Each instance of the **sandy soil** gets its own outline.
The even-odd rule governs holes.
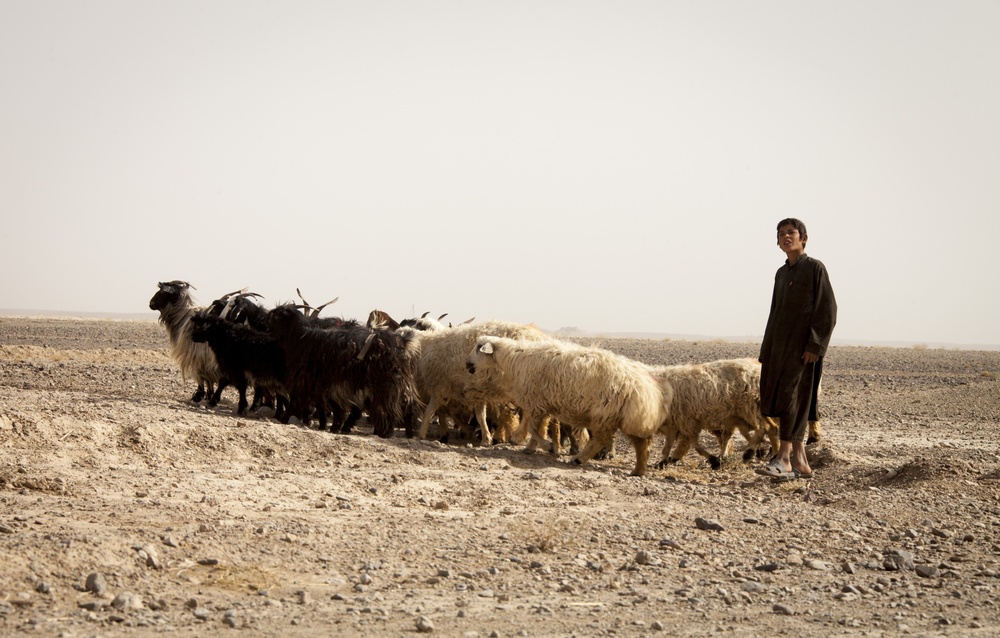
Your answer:
[[[245,633],[253,635],[641,636],[1000,635],[1000,352],[834,347],[827,356],[824,384],[824,441],[810,448],[816,479],[776,485],[736,459],[714,473],[693,453],[678,466],[631,478],[632,452],[622,441],[617,457],[578,468],[544,454],[525,455],[516,447],[375,438],[364,423],[352,435],[335,435],[258,417],[236,418],[234,393],[213,410],[187,402],[194,390],[167,356],[164,330],[154,322],[0,317],[0,633],[64,636]],[[599,344],[653,364],[756,355],[756,344],[608,339]]]

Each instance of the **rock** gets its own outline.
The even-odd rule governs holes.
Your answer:
[[[224,612],[222,623],[230,627],[235,628],[238,626],[238,623],[235,609],[229,609]]]
[[[12,534],[14,533],[14,529],[4,524],[0,524],[0,533],[7,534]]]
[[[98,601],[88,601],[79,603],[78,606],[79,608],[84,609],[88,611],[99,611],[103,610],[105,605],[102,601],[96,600]]]
[[[94,572],[87,576],[84,589],[95,594],[97,596],[102,596],[105,592],[107,588],[107,583],[105,578],[102,573]]]
[[[43,581],[39,581],[35,587],[35,591],[39,593],[46,594],[50,593],[51,589],[49,583]]]
[[[935,577],[939,575],[940,571],[936,566],[930,565],[926,565],[922,564],[915,566],[915,573],[919,576],[925,578],[930,578]]]
[[[309,604],[310,600],[310,597],[308,592],[304,590],[298,590],[295,594],[296,598],[296,602],[301,605]]]
[[[717,521],[713,519],[707,519],[699,517],[695,519],[695,523],[698,529],[709,531],[723,531],[724,529],[722,525]]]
[[[804,566],[810,569],[821,571],[826,571],[832,568],[831,564],[820,560],[814,559],[807,559],[802,562]]]
[[[121,592],[111,601],[111,607],[119,611],[126,610],[133,610],[143,608],[143,602],[141,597],[137,594],[130,592]]]
[[[425,633],[430,633],[434,631],[435,627],[431,620],[425,616],[419,616],[416,621],[415,626],[418,632]]]
[[[772,606],[772,611],[777,614],[782,615],[786,615],[790,616],[795,614],[789,607],[779,603],[777,603]]]
[[[654,566],[660,564],[660,561],[650,551],[642,550],[635,555],[635,562],[640,565],[650,565]]]
[[[202,607],[198,607],[193,610],[193,616],[199,620],[207,620],[210,616],[210,611],[206,608]]]
[[[884,557],[883,564],[884,569],[891,571],[910,571],[914,569],[914,557],[912,553],[904,550],[892,550]]]
[[[766,588],[761,584],[755,581],[747,581],[741,584],[741,590],[749,593],[760,593],[766,591]]]
[[[146,557],[146,565],[154,569],[162,569],[163,565],[159,557],[158,550],[152,545],[147,544],[142,546],[141,551]]]
[[[772,562],[754,566],[754,570],[758,571],[769,572],[777,571],[780,567],[778,563]]]

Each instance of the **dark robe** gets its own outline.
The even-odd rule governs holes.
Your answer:
[[[811,401],[810,420],[818,420],[815,402],[822,366],[822,359],[828,347],[836,321],[837,305],[825,266],[819,261],[803,253],[794,266],[787,262],[776,273],[770,311],[759,357],[762,364],[761,381],[761,407],[765,415],[775,417],[797,411],[798,403],[805,400]],[[802,358],[806,351],[819,355],[820,359],[814,366],[808,366],[813,377],[811,391],[802,391],[811,384],[802,384],[802,377],[807,367]]]

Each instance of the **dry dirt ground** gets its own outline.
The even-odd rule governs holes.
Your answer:
[[[678,466],[631,478],[631,447],[619,441],[617,458],[576,468],[544,454],[525,455],[518,447],[375,438],[364,423],[351,435],[331,434],[262,418],[234,416],[234,393],[213,410],[188,402],[193,390],[167,356],[165,333],[156,322],[0,317],[0,633],[53,636],[178,635],[248,635],[637,636],[1000,635],[1000,352],[834,347],[827,355],[823,399],[826,440],[811,448],[815,479],[777,484],[736,459],[714,473],[693,453]],[[588,341],[651,363],[674,363],[756,355],[756,344],[609,339]]]

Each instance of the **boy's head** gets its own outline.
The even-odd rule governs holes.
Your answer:
[[[801,220],[794,218],[786,218],[779,222],[777,226],[778,240],[779,246],[783,230],[788,231],[792,229],[797,231],[804,250],[807,239],[807,232],[805,224]]]

